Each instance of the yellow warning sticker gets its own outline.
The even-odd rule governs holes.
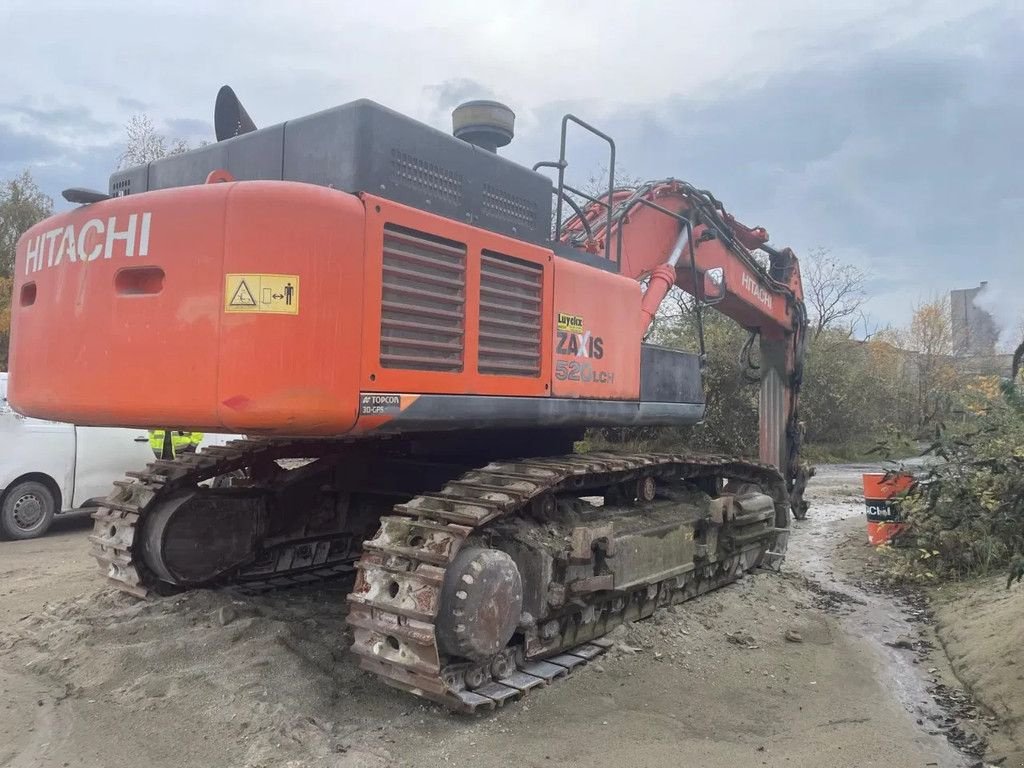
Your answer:
[[[299,277],[295,275],[263,274],[226,274],[224,308],[226,312],[291,314],[296,315],[299,310]]]
[[[557,316],[557,324],[558,330],[576,333],[583,333],[584,329],[584,321],[581,316],[572,314],[559,312]]]

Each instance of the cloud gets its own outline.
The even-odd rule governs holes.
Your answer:
[[[141,100],[135,98],[124,96],[118,96],[116,100],[117,104],[121,109],[135,113],[144,113],[150,109],[151,105]]]
[[[113,122],[96,119],[88,108],[78,105],[64,105],[41,108],[24,101],[20,103],[0,103],[0,118],[24,122],[32,131],[54,133],[66,133],[79,131],[88,134],[109,131],[118,127]]]
[[[16,173],[33,164],[47,162],[59,156],[62,151],[60,145],[43,135],[16,131],[7,125],[0,123],[0,168],[11,168]]]
[[[53,199],[58,210],[68,205],[60,198],[61,190],[73,186],[82,186],[106,190],[107,177],[119,152],[120,128],[116,122],[98,116],[91,108],[74,101],[63,101],[51,96],[41,98],[33,96],[0,103],[0,178],[12,176],[26,169],[30,171],[42,190]]]
[[[596,123],[618,140],[618,162],[646,179],[674,175],[710,189],[745,223],[767,226],[776,244],[788,244],[802,252],[821,245],[866,270],[876,294],[869,307],[877,321],[906,322],[915,300],[987,279],[1020,275],[1020,247],[1011,238],[1011,218],[1023,205],[1017,165],[1024,150],[1018,127],[1024,124],[1024,94],[1016,83],[1024,65],[1019,43],[1021,23],[996,10],[976,14],[961,25],[820,68],[775,74],[756,87],[732,89],[711,100],[678,96],[644,107],[620,107]],[[606,148],[573,135],[569,143],[570,177],[581,180],[605,162]],[[587,117],[597,104],[546,104],[535,111],[539,122],[554,126],[565,107]],[[544,137],[548,156],[555,155],[557,126]],[[523,143],[539,153],[536,137],[526,137]]]
[[[487,86],[475,80],[464,78],[455,78],[435,85],[425,86],[424,91],[433,101],[438,109],[449,110],[468,100],[477,99],[495,99],[494,92]]]
[[[787,0],[761,5],[732,0],[694,5],[653,1],[628,14],[614,0],[592,0],[585,9],[531,0],[482,12],[476,3],[394,1],[383,15],[377,5],[250,1],[243,16],[228,4],[209,6],[199,28],[178,3],[61,5],[61,24],[50,24],[56,5],[39,0],[14,4],[8,16],[12,28],[47,28],[47,36],[17,36],[0,50],[0,67],[23,74],[5,85],[6,112],[0,107],[0,153],[16,165],[37,164],[55,190],[74,182],[103,187],[128,115],[145,111],[169,136],[208,138],[215,90],[231,82],[258,125],[268,125],[365,96],[448,131],[451,108],[467,98],[493,97],[508,103],[516,113],[516,138],[503,154],[527,165],[557,156],[560,115],[571,110],[616,137],[619,167],[646,178],[676,175],[713,190],[741,220],[768,227],[775,241],[804,251],[821,245],[867,269],[877,292],[870,309],[880,319],[902,322],[915,298],[978,282],[1024,280],[1015,225],[1024,209],[1017,168],[1023,148],[1017,136],[1024,121],[1022,18],[1014,0]],[[583,182],[606,162],[606,146],[576,131],[570,138],[570,179]]]
[[[166,135],[171,138],[196,139],[214,141],[214,127],[212,122],[205,120],[190,118],[166,118],[163,123]]]
[[[96,117],[90,108],[77,103],[70,103],[49,99],[43,104],[31,97],[13,101],[0,102],[0,122],[19,132],[44,136],[61,144],[85,144],[99,137],[108,136],[119,127],[114,122]]]
[[[442,130],[450,131],[452,126],[450,117],[453,109],[463,102],[476,99],[500,100],[498,96],[489,86],[469,78],[455,78],[423,87],[423,102],[420,109],[422,120]]]

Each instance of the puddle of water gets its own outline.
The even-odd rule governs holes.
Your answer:
[[[880,682],[890,689],[912,720],[923,719],[925,724],[918,727],[939,758],[942,768],[959,768],[977,763],[977,759],[966,757],[947,742],[944,736],[928,734],[946,716],[928,692],[929,682],[921,666],[913,663],[915,651],[887,646],[901,637],[917,639],[918,631],[903,608],[888,595],[866,591],[837,571],[833,563],[833,552],[846,537],[853,518],[859,519],[867,536],[860,476],[865,472],[878,471],[878,467],[869,465],[834,465],[820,467],[808,487],[809,514],[807,520],[794,522],[787,553],[787,565],[824,589],[840,593],[853,599],[843,602],[842,626],[850,635],[863,639],[871,647],[880,663],[878,668],[884,672]]]

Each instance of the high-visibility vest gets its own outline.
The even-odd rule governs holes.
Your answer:
[[[194,447],[198,447],[203,438],[203,433],[191,431],[172,430],[171,434],[172,450],[176,454],[183,449],[190,446]],[[149,442],[154,453],[158,456],[162,455],[164,440],[164,430],[158,429],[149,431]]]

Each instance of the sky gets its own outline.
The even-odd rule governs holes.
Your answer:
[[[714,192],[742,222],[769,229],[773,244],[804,252],[821,247],[866,272],[871,323],[905,325],[915,303],[988,280],[987,305],[1008,323],[1024,310],[1024,254],[1015,234],[1024,224],[1024,1],[829,0],[619,2],[390,2],[225,0],[218,3],[1,0],[0,28],[0,180],[29,169],[51,197],[70,185],[103,189],[123,147],[125,122],[134,114],[147,114],[168,137],[213,140],[212,113],[217,88],[231,83],[258,126],[267,126],[364,96],[447,131],[452,107],[469,98],[498,98],[516,111],[516,138],[502,153],[525,164],[557,156],[560,117],[569,110],[617,138],[619,167],[636,178],[679,177]],[[602,167],[604,149],[576,135],[570,147],[570,180],[583,181]]]

